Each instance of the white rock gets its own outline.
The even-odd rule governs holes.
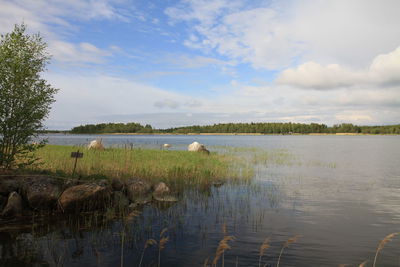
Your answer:
[[[89,149],[94,149],[103,150],[104,148],[104,147],[101,140],[93,140],[93,142],[92,140],[88,146]]]

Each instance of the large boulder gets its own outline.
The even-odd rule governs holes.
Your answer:
[[[203,152],[207,154],[209,154],[210,153],[203,144],[201,144],[197,142],[194,142],[188,146],[188,151],[197,152]]]
[[[22,199],[20,195],[17,192],[13,191],[15,192],[11,192],[8,198],[7,203],[1,214],[4,217],[17,217],[22,215],[22,208],[23,210],[22,203]]]
[[[61,193],[62,183],[57,180],[53,178],[45,177],[34,177],[31,179],[27,179],[23,186],[23,190],[24,196],[28,203],[31,208],[36,209],[42,210],[49,209],[56,207],[57,201]]]
[[[131,178],[133,179],[127,179],[125,182],[125,186],[126,194],[128,198],[131,202],[142,204],[144,204],[151,201],[151,195],[152,187],[151,183],[148,182],[144,180],[136,178]]]
[[[88,148],[89,149],[104,150],[104,147],[102,143],[102,142],[101,138],[100,140],[94,140],[89,143]]]
[[[109,202],[110,198],[110,192],[107,187],[96,184],[82,184],[67,188],[61,195],[59,199],[59,203],[60,207],[64,212],[71,211],[88,211],[98,209],[105,208]]]

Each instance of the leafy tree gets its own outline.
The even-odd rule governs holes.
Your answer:
[[[31,143],[37,136],[39,131],[43,129],[43,120],[48,116],[50,109],[50,105],[55,101],[54,96],[57,90],[40,77],[45,70],[45,66],[49,63],[50,57],[46,50],[47,46],[39,34],[30,35],[26,33],[26,24],[15,25],[13,31],[0,37],[0,168],[12,168],[16,166],[21,167],[34,162],[34,158],[30,156],[35,149],[40,146]]]

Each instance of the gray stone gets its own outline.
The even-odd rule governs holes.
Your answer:
[[[151,193],[152,185],[148,182],[141,179],[135,178],[131,178],[133,179],[127,179],[125,182],[125,186],[126,192],[128,199],[132,202],[142,203],[142,204],[146,203],[150,200],[151,202]]]
[[[13,191],[15,192],[11,192],[8,198],[7,203],[5,207],[2,212],[2,216],[5,217],[17,217],[22,215],[22,199],[20,195],[17,192]]]
[[[107,187],[109,185],[109,181],[106,179],[102,179],[98,181],[95,183],[101,186]]]
[[[166,193],[170,192],[170,190],[168,186],[163,182],[161,182],[157,184],[156,185],[154,188],[154,192],[152,193],[156,194],[159,194]]]
[[[113,178],[115,179],[112,179],[111,185],[113,190],[116,191],[122,191],[124,187],[124,186],[123,182],[119,179],[117,178]]]
[[[61,193],[61,181],[47,177],[32,177],[34,178],[27,179],[23,187],[24,196],[28,203],[31,208],[36,209],[42,210],[49,209],[56,207],[57,201]]]
[[[72,211],[87,211],[104,208],[109,204],[110,196],[111,198],[110,192],[107,187],[102,186],[95,184],[82,184],[80,185],[72,186],[65,190],[61,195],[59,199],[60,208],[65,212]]]

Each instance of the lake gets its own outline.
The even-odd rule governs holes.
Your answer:
[[[146,206],[129,221],[109,220],[105,223],[93,222],[93,216],[81,216],[77,218],[52,219],[45,222],[40,221],[22,229],[7,228],[0,231],[0,266],[122,266],[138,266],[143,254],[142,266],[158,266],[159,252],[156,246],[149,246],[142,255],[145,242],[150,238],[159,240],[161,231],[166,227],[169,239],[160,255],[161,266],[202,266],[207,258],[210,265],[220,240],[228,234],[236,238],[228,243],[232,249],[225,251],[223,259],[225,266],[259,266],[259,247],[267,237],[271,238],[270,246],[262,256],[261,266],[276,266],[283,245],[289,238],[297,236],[297,240],[284,249],[280,261],[280,266],[337,266],[342,263],[357,266],[367,259],[371,267],[378,244],[388,234],[400,231],[400,136],[300,136],[265,136],[129,135],[101,135],[105,146],[127,146],[159,149],[163,143],[172,144],[171,149],[186,149],[194,140],[204,144],[211,151],[221,152],[226,147],[238,147],[248,154],[268,151],[268,161],[261,159],[255,162],[255,176],[250,184],[226,184],[203,193],[187,191],[179,202],[172,205]],[[400,240],[399,235],[386,245],[379,255],[376,266],[400,266],[399,248]],[[47,135],[50,144],[73,145],[84,145],[99,136],[85,135]],[[221,257],[218,266],[223,266]]]

